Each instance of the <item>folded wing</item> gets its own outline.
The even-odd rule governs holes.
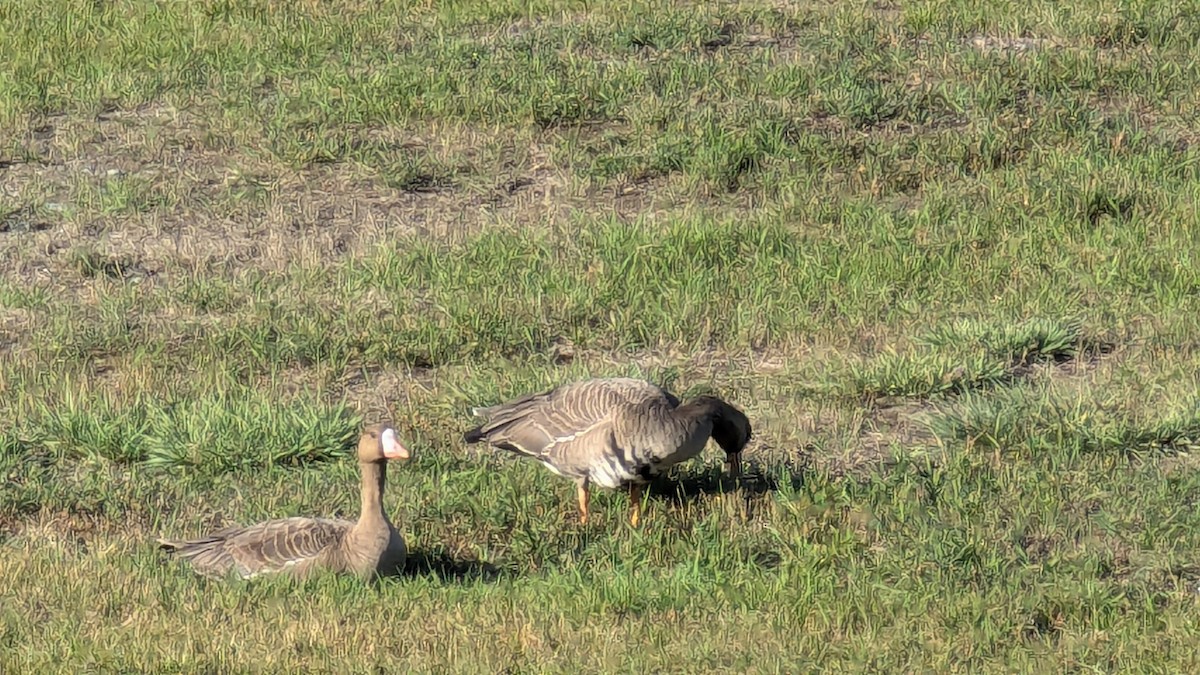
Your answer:
[[[296,517],[270,521],[246,527],[226,528],[203,538],[181,542],[161,541],[162,547],[189,561],[197,571],[208,576],[218,577],[227,575],[232,572],[243,578],[279,572],[300,566],[306,566],[316,560],[334,553],[354,523],[341,520]]]
[[[570,384],[487,408],[476,408],[475,413],[488,421],[466,433],[463,439],[469,443],[485,441],[496,447],[546,462],[560,464],[575,459],[583,445],[597,448],[611,441],[612,425],[631,410],[658,401],[674,407],[678,402],[659,387],[640,380],[616,378],[588,380]]]

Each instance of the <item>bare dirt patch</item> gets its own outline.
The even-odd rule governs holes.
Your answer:
[[[923,415],[928,414],[932,409],[928,402],[901,400],[876,400],[860,437],[866,447],[870,447],[882,454],[891,446],[898,445],[905,447],[922,447],[936,445],[937,438],[919,421]]]
[[[167,275],[176,270],[232,272],[245,267],[278,272],[295,263],[330,264],[409,235],[456,241],[487,227],[567,227],[580,212],[634,214],[648,207],[650,190],[617,190],[578,179],[551,159],[552,137],[457,126],[435,126],[417,133],[408,129],[374,129],[362,133],[363,142],[396,155],[399,169],[373,167],[354,161],[290,168],[257,149],[228,147],[229,141],[216,139],[202,112],[157,106],[105,113],[93,119],[60,116],[47,119],[18,140],[25,158],[9,160],[0,176],[0,192],[13,207],[0,214],[0,272],[23,281],[64,288],[84,282],[70,252],[81,248],[103,269],[107,261],[125,261],[117,267]],[[403,157],[427,158],[413,164]]]
[[[0,353],[7,352],[17,345],[25,342],[32,331],[36,320],[33,312],[23,308],[0,308]]]

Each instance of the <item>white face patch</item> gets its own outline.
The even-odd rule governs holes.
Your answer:
[[[397,457],[402,458],[407,458],[409,454],[407,449],[399,442],[393,429],[388,428],[381,434],[381,444],[383,455],[389,458]]]

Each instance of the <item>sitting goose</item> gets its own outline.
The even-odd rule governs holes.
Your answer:
[[[223,577],[233,572],[242,578],[251,578],[262,574],[283,573],[301,578],[319,569],[352,574],[361,578],[398,573],[403,568],[406,557],[405,543],[384,512],[382,497],[386,476],[386,462],[390,459],[410,459],[410,451],[398,441],[395,430],[388,424],[380,424],[365,430],[360,439],[357,452],[361,476],[361,510],[357,522],[335,519],[295,517],[269,521],[245,527],[235,526],[223,529],[199,539],[179,542],[160,540],[161,548],[188,560],[199,573],[211,577]]]
[[[726,453],[730,475],[740,475],[740,456],[751,435],[751,425],[744,413],[714,396],[701,396],[684,404],[663,388],[643,380],[624,378],[583,380],[493,406],[473,409],[474,414],[488,421],[464,434],[464,441],[469,444],[485,441],[491,446],[536,459],[556,474],[576,480],[581,523],[588,523],[589,488],[592,483],[611,489],[626,486],[630,492],[632,526],[638,526],[642,486],[669,467],[700,454],[711,435]]]

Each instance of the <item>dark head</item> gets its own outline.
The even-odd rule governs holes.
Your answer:
[[[752,429],[750,421],[743,412],[718,398],[707,396],[698,397],[712,410],[712,437],[726,453],[730,475],[738,476],[741,472],[741,454],[751,437]]]
[[[366,428],[359,440],[358,449],[358,458],[360,463],[370,463],[381,462],[392,459],[409,459],[411,455],[410,451],[398,441],[396,432],[390,424],[382,423]]]

